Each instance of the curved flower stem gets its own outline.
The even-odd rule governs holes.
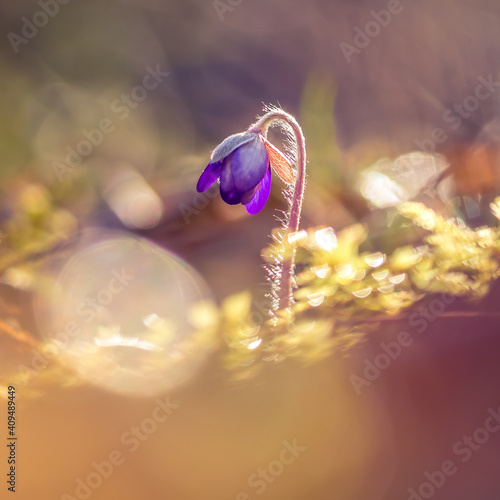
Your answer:
[[[285,224],[288,233],[285,237],[298,231],[305,188],[306,166],[306,156],[305,139],[301,128],[293,116],[279,109],[275,109],[268,112],[255,124],[247,131],[260,133],[266,138],[269,127],[276,125],[281,125],[285,124],[290,127],[295,137],[296,143],[296,160],[297,164],[296,171],[295,183],[292,196],[289,205],[289,210]],[[279,285],[278,304],[278,309],[281,310],[289,308],[293,301],[294,275],[294,249],[291,256],[283,262],[281,276]]]

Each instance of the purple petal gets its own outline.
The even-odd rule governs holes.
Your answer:
[[[234,151],[231,157],[230,162],[232,176],[235,188],[239,191],[244,192],[251,190],[259,184],[266,174],[269,164],[269,159],[267,151],[264,144],[258,135],[255,139],[241,146]]]
[[[249,214],[256,214],[262,210],[269,198],[271,186],[271,171],[269,167],[264,177],[258,186],[254,196],[249,203],[244,206]]]
[[[220,193],[223,200],[227,203],[233,205],[240,203],[242,196],[244,193],[236,189],[231,169],[231,156],[224,161],[221,171],[220,178]]]
[[[225,192],[221,190],[220,192],[222,200],[225,202],[230,205],[236,205],[240,203],[241,203],[243,193],[238,191],[233,191]]]
[[[221,174],[222,162],[210,162],[207,166],[201,175],[198,181],[197,186],[197,191],[202,192],[206,190],[218,179]]]
[[[241,198],[241,202],[240,203],[244,205],[248,204],[251,201],[255,194],[258,188],[258,186],[256,186],[256,187],[249,191],[244,192]]]
[[[228,192],[235,190],[235,186],[231,169],[231,155],[223,162],[220,174],[220,185],[221,191]]]

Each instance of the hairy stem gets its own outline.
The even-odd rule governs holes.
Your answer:
[[[305,188],[306,168],[306,156],[305,139],[301,128],[293,116],[279,109],[275,109],[268,112],[254,125],[249,130],[249,132],[260,132],[265,138],[269,128],[274,125],[283,126],[284,124],[290,128],[295,136],[296,146],[296,174],[294,187],[285,224],[288,235],[298,231]],[[280,310],[289,308],[293,302],[294,274],[294,253],[293,251],[291,257],[283,262],[281,276],[279,285],[278,304],[278,309]]]

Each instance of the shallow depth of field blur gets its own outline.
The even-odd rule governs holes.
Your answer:
[[[400,316],[379,314],[356,345],[302,362],[287,358],[239,378],[224,363],[219,351],[227,348],[214,319],[227,297],[253,296],[261,323],[266,314],[268,286],[261,254],[286,207],[280,180],[274,175],[270,200],[261,214],[249,216],[242,205],[226,206],[215,188],[198,195],[194,187],[214,148],[228,135],[245,130],[268,104],[292,113],[304,129],[308,158],[308,178],[301,227],[333,227],[336,231],[360,222],[369,231],[363,250],[388,254],[401,247],[421,244],[422,234],[402,223],[396,207],[406,201],[419,201],[463,230],[499,225],[489,207],[500,193],[500,8],[494,0],[312,0],[116,0],[100,1],[2,1],[0,16],[0,384],[7,386],[16,380],[18,451],[16,499],[160,499],[387,500],[432,498],[438,500],[497,499],[500,493],[500,426],[498,285],[492,281],[479,299],[423,297]],[[7,433],[7,405],[0,404],[0,439]],[[411,345],[394,347],[402,331],[411,334]],[[0,452],[0,476],[7,477],[7,451]],[[64,347],[55,353],[36,350],[44,342]],[[268,138],[281,149],[285,137],[273,130]],[[0,499],[10,494],[2,479]],[[57,354],[61,372],[50,364]]]

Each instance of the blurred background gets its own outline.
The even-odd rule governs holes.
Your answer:
[[[308,180],[302,226],[330,225],[337,229],[358,221],[370,226],[370,248],[386,252],[416,239],[399,225],[392,209],[402,201],[417,200],[471,227],[493,224],[488,205],[499,194],[500,88],[500,6],[493,0],[444,0],[440,2],[401,0],[271,0],[86,0],[23,1],[0,3],[0,214],[1,330],[27,331],[33,338],[65,341],[65,360],[87,383],[77,388],[46,387],[34,398],[30,387],[43,373],[45,362],[7,336],[1,337],[0,370],[3,379],[29,364],[36,372],[18,388],[18,498],[306,499],[496,499],[500,493],[500,434],[491,433],[464,464],[453,450],[457,442],[474,433],[500,405],[498,355],[497,286],[479,305],[456,301],[451,308],[479,314],[459,320],[428,317],[422,333],[406,319],[382,324],[361,346],[306,367],[290,362],[269,368],[252,379],[234,384],[207,348],[194,349],[186,332],[194,325],[184,316],[201,301],[209,310],[230,294],[250,289],[258,298],[268,291],[260,253],[285,206],[280,180],[274,179],[270,203],[259,216],[249,216],[242,206],[225,206],[214,189],[201,196],[194,188],[213,148],[228,135],[245,130],[268,104],[279,106],[296,116],[304,130],[308,151]],[[356,392],[352,379],[402,330],[415,334],[415,342],[369,385]],[[441,482],[422,487],[447,459],[456,462],[457,472]],[[91,475],[114,451],[124,458],[107,477]],[[152,418],[167,396],[178,406],[163,423]],[[303,448],[290,463],[278,465],[285,444],[295,442]],[[125,444],[134,427],[142,428],[137,447]],[[102,358],[89,347],[95,340],[113,356]],[[172,325],[176,335],[166,338],[160,334]],[[273,132],[270,137],[279,147],[283,137]],[[1,409],[0,424],[6,429],[6,410]],[[139,327],[148,332],[143,341],[135,333]],[[269,479],[255,479],[263,468]],[[422,321],[428,310],[415,310]]]

